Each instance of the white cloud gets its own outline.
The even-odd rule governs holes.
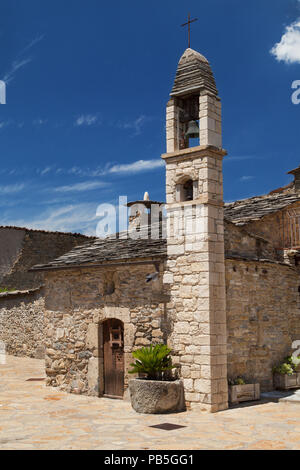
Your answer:
[[[45,119],[39,119],[41,118],[33,120],[33,125],[37,126],[41,126],[47,123],[48,121]]]
[[[71,168],[67,170],[67,173],[70,174],[80,176],[85,176],[85,174],[84,170],[79,167],[74,166],[74,167]]]
[[[11,66],[10,70],[6,73],[3,79],[3,81],[7,84],[11,82],[14,78],[15,74],[18,70],[22,68],[32,61],[31,57],[26,59],[23,59],[14,61]]]
[[[83,115],[79,116],[75,122],[74,126],[91,126],[97,123],[98,119],[98,116],[96,115],[89,114],[87,115]]]
[[[288,64],[296,63],[300,64],[300,20],[298,20],[286,27],[285,32],[281,38],[280,42],[274,45],[270,52],[274,55],[277,61],[282,61]]]
[[[238,179],[242,182],[246,182],[254,179],[254,176],[242,176]]]
[[[86,204],[78,204],[63,206],[56,208],[51,208],[44,211],[39,217],[35,218],[34,217],[25,219],[4,219],[0,220],[1,225],[25,227],[32,229],[39,230],[70,232],[78,231],[95,236],[97,223],[97,218],[96,214],[97,204],[88,203]]]
[[[164,167],[164,163],[162,159],[154,159],[150,160],[140,160],[130,163],[110,165],[108,164],[101,167],[96,167],[94,168],[74,166],[70,168],[57,167],[55,164],[51,166],[47,166],[44,168],[28,168],[30,167],[18,168],[18,175],[35,172],[36,174],[43,175],[48,173],[52,173],[58,175],[71,175],[81,177],[89,177],[94,178],[117,174],[126,176],[128,175],[132,175],[143,172],[147,172]],[[7,174],[11,171],[8,167],[0,169],[0,173]],[[256,157],[231,157],[228,159],[237,159],[254,158]],[[10,122],[4,123],[6,122],[0,123],[0,129],[6,125],[10,124]],[[109,183],[101,183],[102,185]],[[91,182],[81,183],[84,184]]]
[[[0,129],[2,129],[10,124],[10,121],[1,121],[0,124]]]
[[[53,167],[49,166],[47,167],[46,167],[42,170],[39,171],[40,175],[43,176],[50,172],[52,168]]]
[[[160,168],[164,166],[164,161],[160,159],[156,159],[154,160],[141,160],[128,164],[123,164],[115,165],[107,170],[106,171],[107,174],[111,174],[115,173],[122,174],[126,173],[127,174],[133,174],[141,172],[148,171],[158,168]]]
[[[145,115],[141,115],[136,119],[132,121],[120,122],[118,123],[118,127],[122,128],[123,129],[131,129],[134,131],[134,135],[138,135],[142,133],[141,132],[142,127],[149,118],[148,119]]]
[[[70,185],[62,186],[54,188],[55,193],[56,192],[64,192],[62,193],[71,192],[80,192],[92,190],[107,187],[109,183],[97,181],[85,181],[87,182],[78,183]]]
[[[43,34],[38,36],[34,39],[26,46],[25,47],[21,53],[27,52],[30,49],[34,46],[39,42],[43,40],[45,36],[45,34]]]
[[[21,58],[22,55],[26,52],[27,52],[34,46],[44,38],[44,35],[39,35],[34,39],[26,46],[23,49],[18,55],[17,60],[13,61],[10,68],[3,78],[3,81],[7,84],[11,82],[15,77],[16,72],[30,63],[33,59],[29,57],[25,58]]]
[[[25,188],[25,184],[15,184],[13,185],[9,185],[3,186],[5,185],[0,186],[0,194],[11,194],[16,193],[21,191]]]

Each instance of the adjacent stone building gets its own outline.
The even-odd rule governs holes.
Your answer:
[[[128,370],[134,348],[164,341],[171,346],[178,374],[184,381],[186,401],[212,412],[228,408],[227,379],[239,376],[260,382],[263,390],[272,390],[272,366],[292,351],[292,342],[300,337],[299,283],[300,235],[299,231],[300,199],[298,180],[300,169],[293,170],[296,182],[266,195],[224,205],[222,162],[227,153],[222,147],[221,104],[212,71],[206,57],[188,48],[180,59],[166,114],[167,153],[162,156],[166,165],[166,215],[160,217],[161,206],[147,197],[134,205],[130,204],[130,231],[103,240],[97,239],[76,248],[52,261],[39,264],[32,272],[45,274],[45,313],[44,340],[46,348],[47,384],[69,392],[122,398],[126,392],[129,377]]]
[[[44,292],[43,288],[44,282],[43,273],[29,271],[35,264],[47,262],[69,251],[77,245],[81,245],[91,239],[80,234],[63,233],[42,231],[16,227],[0,227],[0,342],[4,343],[7,353],[19,356],[44,357]]]

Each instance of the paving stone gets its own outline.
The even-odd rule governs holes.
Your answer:
[[[168,423],[187,427],[169,432],[149,427],[167,422],[166,415],[141,415],[136,413],[128,402],[84,396],[70,395],[45,386],[43,382],[25,382],[30,377],[44,377],[44,362],[40,360],[7,356],[6,364],[0,366],[0,435],[0,450],[85,449],[110,449],[115,450],[146,449],[186,450],[205,449],[300,449],[300,404],[278,402],[248,404],[214,414],[207,413],[196,409],[181,413],[168,415]]]

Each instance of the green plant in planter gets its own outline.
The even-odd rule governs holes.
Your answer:
[[[286,363],[290,364],[294,371],[295,372],[297,372],[299,370],[300,366],[300,356],[295,356],[291,355],[293,356],[289,356],[285,359],[285,363]]]
[[[246,383],[246,382],[242,377],[238,377],[235,379],[229,379],[229,385],[245,385]]]
[[[291,376],[292,375],[299,370],[300,364],[300,356],[297,357],[293,356],[289,356],[284,359],[284,362],[272,368],[273,373],[277,373],[283,375],[287,375]]]
[[[132,355],[136,359],[135,363],[130,364],[133,369],[128,372],[131,374],[145,374],[147,379],[152,380],[163,380],[166,372],[171,370],[175,368],[172,364],[170,355],[171,351],[166,345],[162,344],[157,344],[157,345],[148,347],[144,347],[140,349],[133,352]]]
[[[272,373],[277,373],[283,375],[289,375],[289,376],[293,375],[294,371],[292,365],[286,362],[283,363],[277,366],[273,367],[272,371],[274,372]]]

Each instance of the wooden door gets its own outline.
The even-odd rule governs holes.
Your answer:
[[[103,327],[104,364],[104,396],[111,398],[123,398],[124,388],[124,330],[123,323],[119,320],[111,319],[104,322]]]

